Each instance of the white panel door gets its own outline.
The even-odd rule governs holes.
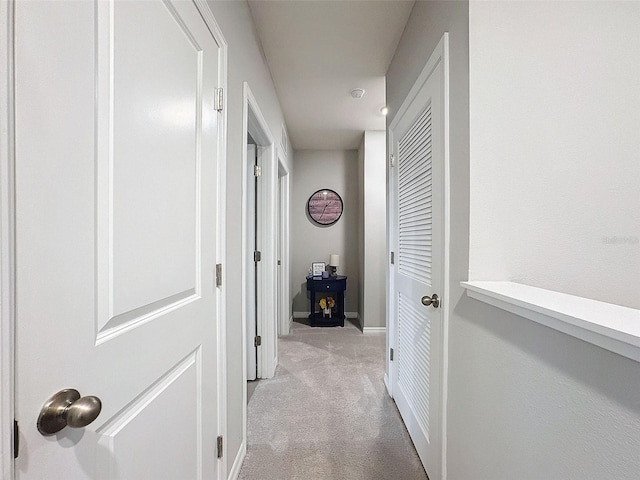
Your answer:
[[[217,328],[215,269],[217,202],[218,135],[223,117],[214,110],[214,88],[219,85],[219,47],[194,3],[187,1],[16,2],[16,411],[21,433],[21,451],[15,465],[18,479],[217,479],[216,437],[218,433]],[[42,436],[35,425],[43,403],[53,394],[68,387],[102,399],[102,411],[95,421],[84,428],[67,427],[52,436]]]
[[[391,138],[396,165],[394,171],[396,246],[394,307],[396,338],[393,381],[393,396],[429,477],[433,480],[441,478],[442,421],[441,416],[442,309],[421,304],[422,296],[443,296],[443,188],[444,140],[443,117],[443,73],[442,62],[438,62],[419,86],[417,93],[408,106],[392,126]]]
[[[255,344],[255,339],[257,332],[257,318],[256,314],[257,298],[257,270],[253,255],[257,248],[256,235],[256,178],[254,169],[257,164],[257,148],[255,144],[249,143],[247,147],[247,173],[246,180],[247,184],[246,237],[247,246],[246,250],[248,257],[246,261],[246,294],[244,300],[246,304],[246,343],[247,357],[246,361],[247,373],[247,380],[256,380],[257,372],[257,348]]]

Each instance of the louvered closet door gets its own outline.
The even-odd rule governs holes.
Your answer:
[[[394,154],[397,160],[395,169],[396,239],[397,259],[395,267],[396,353],[393,395],[422,461],[431,479],[439,478],[441,458],[441,421],[440,414],[442,309],[422,305],[421,298],[426,295],[442,296],[443,276],[443,201],[442,197],[443,169],[443,116],[442,67],[438,64],[392,131]]]

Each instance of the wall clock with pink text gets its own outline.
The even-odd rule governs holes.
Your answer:
[[[316,223],[323,226],[331,225],[337,222],[341,216],[343,209],[343,202],[339,194],[332,190],[328,189],[321,189],[311,195],[307,203],[307,211],[311,219]]]

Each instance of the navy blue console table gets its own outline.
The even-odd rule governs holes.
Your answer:
[[[310,293],[310,313],[309,318],[310,326],[314,327],[319,326],[339,326],[344,327],[344,293],[346,289],[347,276],[337,276],[324,279],[315,279],[312,277],[307,277],[307,289]],[[331,316],[323,316],[322,309],[318,307],[319,311],[316,311],[317,302],[315,301],[317,296],[318,300],[330,296],[335,299],[335,305],[331,310]]]

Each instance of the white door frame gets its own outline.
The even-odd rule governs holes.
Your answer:
[[[279,267],[278,295],[279,309],[279,329],[280,335],[288,335],[293,317],[290,313],[291,309],[289,300],[290,296],[290,273],[289,269],[290,261],[289,255],[290,221],[289,209],[290,179],[289,172],[286,166],[284,153],[280,147],[277,157],[278,159],[279,209],[278,213],[279,217],[279,229],[278,233],[279,239],[279,248],[278,257],[282,263]]]
[[[14,293],[15,286],[14,261],[14,167],[15,163],[14,150],[14,90],[13,61],[14,57],[13,42],[14,38],[13,23],[14,0],[0,2],[0,71],[5,72],[0,78],[0,426],[2,424],[0,442],[0,478],[14,479],[13,442],[13,431],[9,426],[13,424],[14,414]]]
[[[226,214],[227,182],[226,178],[227,152],[227,128],[228,110],[227,97],[224,93],[228,91],[228,44],[206,0],[193,0],[219,47],[219,61],[218,84],[223,92],[223,100],[222,111],[218,113],[220,121],[217,140],[218,152],[217,189],[218,193],[217,204],[216,264],[222,265],[222,284],[217,287],[216,297],[217,313],[217,356],[218,370],[217,374],[218,390],[218,435],[227,440],[227,374],[226,307],[227,287],[224,274],[226,268],[228,268],[226,250],[226,237],[227,225]],[[223,456],[218,463],[217,478],[221,480],[227,477],[227,442],[223,441]]]
[[[262,254],[258,267],[257,335],[261,335],[262,343],[257,357],[258,365],[258,378],[269,378],[274,376],[277,360],[276,283],[276,257],[275,204],[277,169],[275,147],[272,134],[248,83],[243,82],[243,143],[249,133],[256,142],[258,151],[258,164],[262,170],[261,179],[258,183],[258,227],[257,231],[258,247]],[[245,300],[247,283],[246,266],[252,254],[247,248],[245,240],[242,245],[241,285],[243,301],[241,306],[243,375],[243,438],[246,443],[246,405],[247,399],[246,356],[247,335],[246,326],[247,316]],[[247,202],[247,184],[242,182],[242,238],[246,240]],[[246,148],[243,148],[242,169],[242,179],[248,176],[247,167]]]
[[[9,427],[15,417],[15,363],[14,359],[15,325],[14,297],[15,287],[15,216],[14,193],[15,184],[14,115],[14,0],[0,1],[0,61],[5,73],[0,79],[0,425],[4,426],[0,431],[0,478],[13,479],[15,475],[13,455],[13,431]],[[217,213],[217,240],[216,263],[226,266],[226,184],[227,140],[227,104],[225,95],[218,132]],[[217,330],[218,434],[227,437],[227,400],[226,309],[226,289],[224,285],[217,288]],[[220,49],[219,58],[218,86],[227,91],[227,52],[228,46],[220,28],[205,0],[193,0]],[[226,478],[227,466],[226,454],[217,465],[217,479]]]
[[[442,322],[442,371],[441,414],[442,424],[442,480],[447,478],[446,454],[447,450],[447,407],[448,385],[448,339],[450,311],[450,172],[449,83],[449,33],[445,32],[396,114],[388,129],[388,137],[389,158],[393,158],[393,131],[402,117],[413,101],[432,71],[434,65],[442,61],[444,77],[443,84],[444,143],[443,176],[443,269]],[[392,179],[397,166],[393,160],[389,164],[387,176],[388,200],[387,216],[388,220],[388,240],[389,250],[397,253],[397,219],[393,213],[397,207],[396,188]],[[394,280],[395,265],[389,263],[387,271],[388,286],[387,291],[387,316],[389,320],[387,342],[387,348],[395,348],[397,341],[397,321],[393,300],[396,294]],[[393,397],[394,371],[389,355],[387,355],[387,366],[384,380],[389,394]]]

